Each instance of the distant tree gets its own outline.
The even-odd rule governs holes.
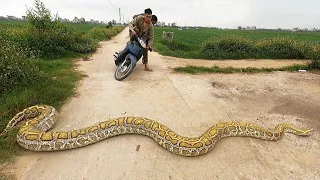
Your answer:
[[[27,17],[28,21],[32,26],[40,32],[43,32],[47,30],[52,28],[52,19],[50,10],[46,8],[44,4],[39,0],[35,0],[35,8],[28,8],[27,11]],[[57,15],[56,18],[58,17]]]

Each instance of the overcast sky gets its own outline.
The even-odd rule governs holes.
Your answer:
[[[78,18],[83,17],[87,20],[93,19],[107,22],[113,19],[119,21],[119,13],[117,9],[120,7],[125,19],[132,20],[132,15],[143,12],[145,8],[152,8],[153,14],[157,15],[159,21],[163,21],[167,23],[176,22],[181,26],[188,25],[212,26],[226,28],[233,28],[239,25],[244,26],[256,26],[259,28],[292,28],[296,27],[305,28],[320,28],[320,0],[155,0],[110,0],[112,4],[107,0],[42,0],[46,6],[54,14],[59,11],[59,17],[73,19],[76,15]],[[13,15],[20,17],[25,14],[26,6],[31,7],[35,1],[32,0],[0,0],[0,16]]]

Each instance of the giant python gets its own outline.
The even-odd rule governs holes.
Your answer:
[[[112,119],[81,129],[63,132],[47,132],[55,124],[57,111],[54,107],[45,105],[38,105],[29,107],[18,113],[12,118],[0,136],[4,136],[7,132],[19,122],[23,120],[27,120],[25,124],[18,129],[17,138],[18,144],[24,148],[34,151],[52,151],[65,150],[83,147],[117,135],[130,134],[139,134],[149,136],[165,149],[175,154],[183,156],[198,156],[208,153],[214,146],[217,141],[225,137],[240,136],[252,137],[265,140],[279,140],[286,133],[291,133],[300,136],[306,136],[311,135],[312,129],[301,129],[289,124],[279,124],[273,129],[267,129],[254,124],[242,122],[231,122],[219,123],[208,129],[205,133],[198,137],[190,138],[181,136],[158,122],[146,118],[134,117],[124,117]]]

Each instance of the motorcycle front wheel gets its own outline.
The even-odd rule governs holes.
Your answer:
[[[116,80],[121,81],[129,76],[132,72],[134,68],[131,62],[132,61],[127,61],[124,63],[122,63],[116,68],[114,76]]]

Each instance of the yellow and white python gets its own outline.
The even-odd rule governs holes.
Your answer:
[[[252,137],[265,140],[279,140],[286,133],[290,133],[301,136],[306,136],[311,135],[312,129],[301,129],[289,124],[279,124],[273,129],[267,129],[254,124],[242,122],[231,122],[219,123],[210,128],[199,137],[190,138],[181,136],[158,122],[146,118],[134,117],[121,117],[98,123],[87,128],[63,132],[47,132],[55,124],[57,111],[54,107],[45,105],[37,105],[25,109],[12,118],[0,136],[4,135],[14,126],[19,122],[27,119],[26,123],[18,130],[17,137],[17,143],[28,150],[37,151],[52,151],[65,150],[83,147],[117,135],[130,134],[139,134],[149,136],[165,149],[175,154],[183,156],[198,156],[208,153],[214,146],[217,141],[225,137],[242,136]]]

